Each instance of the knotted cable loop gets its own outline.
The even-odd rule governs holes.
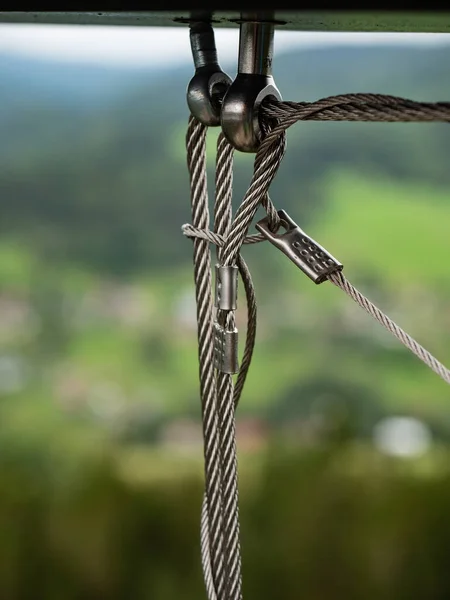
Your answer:
[[[184,224],[181,228],[183,233],[186,237],[193,238],[198,238],[206,240],[215,245],[221,247],[226,243],[224,237],[214,232],[207,229],[202,229],[194,227],[190,224]],[[260,234],[253,234],[244,238],[244,245],[259,243],[267,240],[266,238]]]

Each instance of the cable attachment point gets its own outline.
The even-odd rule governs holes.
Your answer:
[[[216,265],[215,270],[216,274],[215,287],[215,307],[222,310],[236,310],[237,306],[238,278],[238,266],[224,266]]]
[[[238,358],[238,331],[236,327],[232,331],[228,331],[217,322],[214,325],[215,332],[214,343],[214,364],[216,369],[223,373],[234,374],[239,371]]]
[[[261,131],[259,121],[259,109],[264,99],[270,96],[277,100],[281,100],[281,95],[275,84],[272,74],[274,23],[254,20],[243,20],[240,25],[240,34],[238,68],[238,74],[228,90],[223,101],[221,121],[223,131],[229,142],[238,150],[245,152],[256,152],[261,140]]]
[[[227,329],[216,321],[214,325],[215,329],[214,350],[214,356],[215,366],[220,372],[231,374],[237,373],[239,369],[238,360],[238,332],[237,328]],[[233,311],[237,309],[238,275],[238,266],[226,266],[216,265],[215,305],[218,310]]]
[[[208,22],[195,22],[190,24],[190,41],[194,64],[196,71],[187,88],[187,102],[192,115],[205,126],[220,126],[221,101],[232,80],[219,66],[213,28]]]
[[[285,230],[283,233],[273,232],[269,229],[268,218],[264,218],[255,225],[256,229],[262,233],[270,242],[278,248],[294,262],[311,280],[317,284],[324,282],[331,273],[343,270],[343,265],[325,249],[306,234],[290,217],[284,210],[279,210],[278,213],[281,222],[279,227]]]

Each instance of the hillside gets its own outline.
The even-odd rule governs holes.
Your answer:
[[[184,93],[193,69],[189,64],[168,71],[91,69],[4,57],[0,62],[0,166],[0,301],[3,311],[0,321],[6,359],[23,366],[22,383],[13,391],[3,382],[12,432],[32,421],[47,431],[59,428],[64,416],[54,408],[64,406],[63,414],[101,424],[117,435],[154,440],[156,423],[170,415],[198,415],[196,351],[192,299],[191,243],[180,234],[180,225],[190,220],[184,141],[187,114]],[[444,360],[449,354],[448,294],[450,286],[445,258],[450,253],[448,196],[450,143],[446,124],[393,124],[299,123],[288,135],[288,151],[272,190],[273,200],[344,262],[347,275]],[[260,320],[257,349],[240,414],[253,414],[272,422],[312,413],[319,406],[347,406],[365,435],[384,411],[407,410],[448,427],[447,387],[404,351],[345,298],[328,286],[313,286],[268,245],[244,249],[257,286]],[[335,93],[365,91],[401,94],[420,100],[450,99],[449,48],[441,49],[393,48],[352,48],[318,49],[281,55],[276,62],[276,81],[285,98],[309,100]],[[238,203],[251,176],[252,156],[236,156],[235,198]]]
[[[0,62],[0,89],[4,109],[0,111],[0,157],[5,168],[1,182],[1,230],[25,235],[37,245],[34,249],[59,256],[58,238],[64,239],[65,258],[86,261],[101,268],[119,264],[114,248],[122,238],[130,258],[122,257],[127,270],[152,267],[162,241],[157,231],[178,232],[179,224],[188,218],[186,203],[179,201],[185,194],[187,179],[184,161],[183,138],[187,113],[184,92],[193,70],[188,64],[166,72],[76,68],[32,61],[11,58]],[[296,127],[289,135],[290,147],[275,188],[288,209],[307,214],[312,202],[316,202],[315,187],[327,170],[336,166],[365,171],[380,172],[399,179],[412,178],[436,184],[448,184],[450,177],[447,158],[450,146],[446,128],[440,125],[344,124],[305,123]],[[346,91],[376,91],[405,95],[417,99],[439,100],[450,97],[450,83],[447,49],[365,48],[335,48],[281,55],[276,63],[276,80],[285,97],[308,100]],[[82,247],[77,224],[92,222],[103,210],[107,211],[108,225],[103,238],[117,241],[104,247],[99,243],[97,230],[84,229]],[[250,156],[238,157],[237,188],[242,193],[249,178]],[[183,259],[182,239],[173,242],[163,262]],[[52,248],[48,249],[49,238],[45,232],[50,209],[52,216]],[[303,189],[301,204],[291,194],[300,183]],[[154,197],[145,190],[158,190],[158,198]],[[158,207],[158,224],[154,221],[156,203]],[[55,201],[65,210],[54,210]],[[8,105],[8,97],[16,102]]]

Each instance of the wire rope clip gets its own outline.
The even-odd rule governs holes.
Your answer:
[[[275,84],[272,74],[273,42],[275,25],[273,21],[263,21],[254,17],[244,15],[245,20],[240,23],[240,33],[238,65],[238,74],[226,93],[222,104],[221,119],[222,129],[229,142],[238,150],[245,152],[256,152],[261,140],[262,134],[259,119],[259,109],[263,100],[269,97],[281,101],[281,95]]]
[[[214,365],[216,369],[223,373],[234,374],[239,371],[238,358],[238,332],[237,327],[230,331],[228,331],[218,323],[214,322]]]
[[[327,280],[329,274],[343,270],[343,265],[323,247],[307,235],[291,218],[284,210],[279,210],[278,213],[281,222],[279,227],[284,229],[283,233],[272,232],[269,227],[268,217],[264,218],[255,225],[256,229],[274,245],[278,248],[308,276],[314,283],[319,284]]]

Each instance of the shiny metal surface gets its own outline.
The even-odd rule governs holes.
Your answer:
[[[215,270],[216,275],[215,286],[215,307],[222,310],[236,310],[237,306],[238,278],[238,266],[224,266],[216,265]]]
[[[343,265],[323,247],[307,235],[291,218],[284,210],[278,210],[284,232],[280,233],[270,231],[268,224],[268,217],[264,218],[255,225],[257,230],[261,232],[270,242],[278,248],[308,276],[314,283],[319,284],[326,280],[328,275],[332,273],[343,269]]]
[[[209,126],[218,126],[220,122],[220,102],[231,83],[231,78],[219,67],[213,29],[210,23],[197,22],[190,24],[190,40],[195,69],[195,74],[189,83],[187,89],[187,103],[192,114],[203,124]]]
[[[274,29],[273,24],[269,22],[246,22],[241,24],[240,30],[239,53],[239,73],[246,74],[255,74],[267,76],[271,76],[272,72],[273,49]]]
[[[214,348],[214,367],[223,373],[234,374],[239,371],[238,358],[238,331],[236,328],[232,331],[227,331],[217,323],[214,324],[215,333]]]
[[[261,132],[259,124],[258,111],[263,100],[269,96],[281,101],[281,95],[276,86],[272,76],[274,24],[270,22],[241,22],[240,27],[240,36],[238,66],[238,74],[225,95],[222,106],[221,123],[223,131],[229,142],[238,150],[245,152],[256,152],[261,139]]]

